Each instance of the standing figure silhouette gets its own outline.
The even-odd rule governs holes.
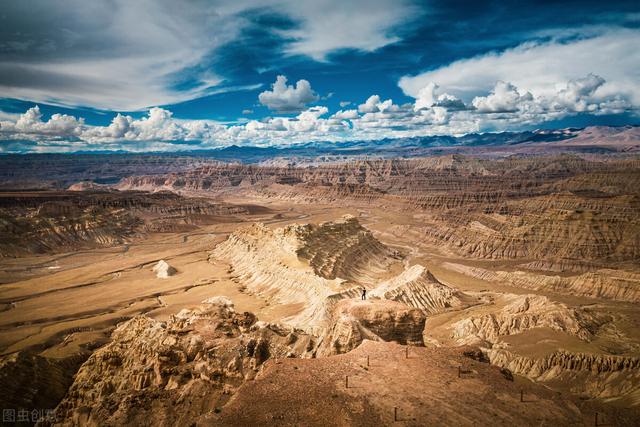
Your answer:
[[[366,300],[366,289],[363,288],[362,290],[362,294],[361,298],[362,300]]]

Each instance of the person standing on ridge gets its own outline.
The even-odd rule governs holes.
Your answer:
[[[364,287],[362,290],[362,294],[361,298],[362,300],[366,300],[366,290]]]

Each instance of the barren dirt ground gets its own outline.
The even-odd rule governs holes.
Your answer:
[[[403,253],[405,267],[420,263],[428,268],[440,282],[488,302],[428,316],[424,338],[431,347],[455,344],[451,325],[466,318],[494,313],[506,306],[502,294],[537,294],[572,307],[596,307],[599,314],[613,319],[606,330],[600,332],[590,341],[581,340],[568,333],[547,327],[538,327],[502,338],[503,344],[520,356],[542,358],[562,348],[572,352],[615,354],[621,356],[638,356],[640,345],[640,313],[632,303],[573,296],[521,288],[507,283],[479,279],[449,268],[454,264],[504,271],[513,270],[527,261],[476,261],[455,256],[423,240],[410,230],[420,224],[421,216],[399,209],[353,206],[293,205],[261,200],[228,198],[227,202],[261,204],[271,210],[268,214],[242,216],[241,220],[200,227],[193,231],[177,233],[151,233],[145,238],[122,246],[61,254],[0,260],[0,351],[5,354],[27,349],[35,350],[48,357],[63,358],[106,342],[112,329],[119,322],[142,312],[160,321],[211,296],[225,296],[234,301],[237,312],[252,311],[260,320],[275,321],[296,314],[303,308],[295,304],[270,305],[264,299],[246,292],[243,284],[234,277],[227,262],[209,258],[211,250],[239,226],[258,221],[275,228],[294,223],[316,223],[335,220],[346,214],[352,214],[381,241]],[[438,423],[438,416],[431,415],[430,403],[420,400],[421,388],[406,388],[415,398],[407,400],[398,398],[399,385],[389,385],[368,398],[376,401],[376,410],[369,415],[366,399],[359,408],[365,419],[389,421],[395,407],[399,408],[401,417],[408,417],[408,424]],[[270,392],[264,382],[281,380],[284,370],[307,366],[311,361],[288,362],[278,371],[268,370],[260,382],[245,384],[239,397]],[[489,392],[497,402],[488,411],[500,416],[500,405],[516,405],[518,399],[516,386],[508,385],[506,389]],[[372,372],[362,372],[364,384],[342,392],[357,397],[373,381],[382,387],[385,377],[393,374],[393,368],[385,366],[380,377],[370,377]],[[158,279],[151,268],[160,260],[166,260],[178,273],[166,279]],[[522,417],[534,417],[544,424],[546,415],[537,411],[537,405],[523,405]],[[487,400],[482,388],[477,393],[461,399],[471,406]],[[460,423],[472,425],[466,413],[468,407],[451,408],[449,415],[458,414]],[[403,365],[399,369],[415,369],[427,367],[428,350],[422,348],[419,352],[423,366]],[[569,419],[574,415],[569,407],[553,408],[555,416]],[[613,404],[624,406],[640,398],[637,393]],[[303,423],[310,414],[298,414],[290,424]],[[243,411],[244,406],[232,406],[229,413],[236,415]],[[342,357],[341,362],[363,356],[362,350],[357,354]],[[395,352],[391,345],[371,352]],[[416,381],[429,382],[428,369]],[[437,401],[443,404],[447,401],[446,393]],[[456,382],[447,382],[455,392]],[[249,416],[260,410],[254,407]],[[563,390],[561,382],[554,388]],[[312,369],[326,369],[319,365]]]
[[[227,406],[217,415],[214,410],[200,421],[207,425],[278,425],[345,426],[404,425],[410,426],[441,425],[473,426],[478,425],[592,425],[595,410],[587,403],[565,398],[549,390],[539,389],[526,382],[507,381],[497,368],[464,357],[461,350],[442,348],[409,348],[397,344],[366,341],[351,353],[317,360],[291,359],[272,361],[256,379],[243,385]],[[605,412],[598,408],[600,424],[627,425],[629,420],[617,416],[614,410]],[[306,387],[313,382],[314,388]]]

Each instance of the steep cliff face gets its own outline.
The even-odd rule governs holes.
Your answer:
[[[622,195],[618,196],[608,195],[600,196],[562,192],[520,199],[515,197],[503,202],[497,201],[484,207],[483,212],[476,211],[470,213],[468,208],[456,209],[436,217],[437,221],[424,225],[423,231],[427,237],[435,241],[447,243],[453,251],[462,255],[490,259],[517,258],[561,258],[591,261],[606,259],[617,261],[632,259],[640,254],[639,224],[632,211],[640,208],[637,196]],[[469,233],[469,228],[475,232]]]
[[[377,341],[391,341],[407,345],[423,345],[422,335],[424,328],[426,317],[422,311],[394,301],[384,300],[361,301],[355,300],[343,300],[337,303],[332,314],[331,325],[318,350],[319,355],[328,355],[345,353],[355,348],[365,339]]]
[[[86,356],[78,355],[64,359],[51,359],[31,352],[24,351],[0,357],[0,383],[3,391],[0,395],[0,404],[1,408],[19,410],[28,408],[53,409],[62,400],[73,381],[73,373],[80,367]]]
[[[4,200],[5,204],[0,209],[0,256],[18,256],[30,253],[42,253],[53,252],[64,248],[68,249],[81,247],[108,246],[125,242],[132,237],[144,223],[125,209],[99,206],[81,206],[68,200],[42,200],[25,202],[20,199],[11,201]]]
[[[322,223],[317,227],[309,227],[303,238],[303,244],[297,251],[298,257],[307,261],[317,275],[329,279],[341,278],[362,283],[374,283],[380,275],[386,272],[390,264],[401,258],[399,254],[381,243],[353,217],[347,215],[342,221]]]
[[[471,267],[453,263],[446,263],[447,268],[483,280],[493,282],[500,282],[521,288],[539,291],[547,291],[579,296],[583,296],[621,301],[636,302],[640,301],[640,274],[636,273],[617,270],[603,269],[574,276],[553,276],[521,271],[508,272],[504,271],[492,271],[476,267]]]
[[[190,310],[183,310],[165,323],[143,316],[139,316],[119,325],[113,333],[111,342],[93,353],[78,371],[66,396],[56,409],[56,415],[62,425],[138,425],[142,424],[165,425],[187,424],[202,414],[224,404],[244,380],[253,378],[269,358],[295,357],[307,354],[315,344],[309,336],[260,322],[250,313],[236,313],[231,304],[219,299]]]
[[[300,246],[300,236],[306,233],[305,226],[291,226],[274,231],[261,224],[255,224],[249,227],[238,230],[229,236],[227,240],[215,248],[211,256],[217,259],[223,259],[229,262],[233,269],[233,273],[248,291],[263,298],[271,304],[299,304],[303,306],[302,311],[292,318],[284,320],[290,324],[312,331],[314,327],[326,325],[328,304],[332,295],[339,295],[343,292],[349,292],[350,287],[345,286],[342,279],[329,280],[316,275],[310,267],[297,258],[296,252]],[[353,288],[354,296],[357,291]]]

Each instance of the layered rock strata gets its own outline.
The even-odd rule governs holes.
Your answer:
[[[595,161],[572,155],[487,160],[455,155],[428,158],[356,161],[337,164],[305,167],[282,167],[233,164],[201,167],[188,172],[165,175],[139,176],[124,179],[117,186],[122,189],[168,190],[218,195],[234,192],[267,199],[274,199],[295,203],[334,203],[338,201],[355,205],[393,206],[400,209],[428,211],[434,214],[420,226],[419,238],[437,244],[458,255],[490,259],[578,259],[586,261],[630,262],[640,258],[640,225],[636,214],[640,209],[640,163],[633,159]]]
[[[533,295],[512,295],[508,303],[498,311],[478,316],[472,316],[452,324],[452,336],[460,344],[466,345],[471,344],[481,345],[482,351],[491,363],[532,380],[544,383],[550,387],[568,391],[586,398],[624,401],[628,406],[636,406],[640,393],[640,358],[633,356],[621,356],[572,350],[559,349],[554,351],[540,350],[540,354],[530,353],[520,354],[517,348],[512,348],[506,337],[525,333],[529,331],[549,329],[561,332],[587,342],[594,340],[600,335],[600,329],[612,320],[610,316],[591,312],[581,308],[571,308],[564,304],[552,301],[545,297]],[[620,339],[619,332],[615,332]]]
[[[375,279],[377,273],[384,273],[389,265],[397,261],[397,254],[377,240],[352,217],[345,217],[342,221],[312,225],[292,225],[273,230],[261,224],[255,224],[238,230],[212,251],[211,257],[229,262],[238,281],[250,291],[271,303],[301,305],[300,313],[283,320],[288,324],[313,332],[315,328],[323,329],[327,327],[332,308],[340,299],[358,297],[362,288]]]
[[[593,354],[560,350],[540,358],[532,358],[515,354],[505,349],[488,349],[486,352],[492,363],[507,369],[512,372],[546,384],[550,386],[565,389],[569,388],[572,393],[590,398],[597,398],[606,401],[618,401],[627,406],[637,406],[640,395],[640,358],[636,357]]]
[[[17,256],[33,253],[49,253],[75,249],[110,246],[125,243],[146,232],[176,232],[193,230],[197,225],[214,223],[224,216],[236,216],[248,213],[245,207],[237,206],[200,199],[187,199],[172,193],[154,193],[101,191],[97,192],[14,192],[0,193],[0,257]]]
[[[445,263],[446,267],[450,269],[484,281],[505,283],[515,287],[537,291],[552,292],[571,295],[631,302],[640,302],[640,273],[608,269],[602,269],[574,276],[547,275],[521,271],[492,271],[477,267],[473,267],[452,263]]]
[[[371,298],[379,298],[397,301],[412,307],[418,308],[429,314],[436,314],[454,308],[459,308],[472,299],[458,290],[445,285],[439,281],[424,267],[420,265],[414,265],[390,280],[379,283],[377,287],[369,293]]]
[[[546,297],[535,295],[506,295],[501,298],[507,300],[506,305],[499,311],[477,316],[472,315],[453,324],[453,336],[460,344],[470,344],[480,342],[495,344],[500,342],[500,337],[519,334],[534,328],[548,328],[564,332],[585,341],[590,341],[600,326],[606,320],[600,319],[583,309],[571,308],[564,304],[555,302]]]

